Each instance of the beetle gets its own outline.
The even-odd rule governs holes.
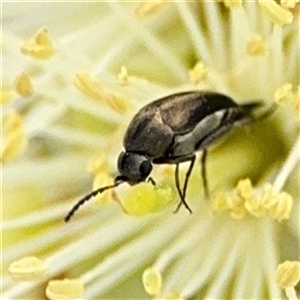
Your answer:
[[[125,151],[121,152],[117,162],[119,174],[112,185],[100,188],[87,195],[73,207],[65,218],[66,223],[83,204],[91,198],[104,191],[116,187],[125,182],[131,185],[135,185],[148,179],[154,185],[154,180],[149,176],[152,170],[152,164],[175,164],[175,184],[180,200],[176,210],[183,204],[190,213],[192,212],[185,199],[188,181],[194,165],[197,151],[202,151],[201,163],[202,167],[202,177],[205,196],[208,197],[208,187],[206,173],[207,148],[235,127],[250,123],[255,119],[253,111],[263,104],[259,101],[255,101],[239,105],[230,97],[220,93],[208,91],[189,91],[169,95],[152,102],[141,108],[133,118],[127,129],[123,143]],[[179,165],[185,162],[190,162],[182,189],[180,188],[179,173]],[[267,116],[273,110],[270,110],[261,117]]]

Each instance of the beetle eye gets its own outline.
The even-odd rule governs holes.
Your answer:
[[[140,175],[142,179],[146,179],[146,178],[150,173],[152,170],[152,163],[151,165],[150,161],[146,160],[142,162],[139,168]]]

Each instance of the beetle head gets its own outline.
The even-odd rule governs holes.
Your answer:
[[[116,177],[121,179],[121,178],[125,181],[129,182],[130,184],[134,184],[145,180],[151,172],[152,170],[152,165],[149,159],[148,159],[143,155],[138,154],[130,152],[121,152],[118,159],[118,168],[120,175],[120,176]]]

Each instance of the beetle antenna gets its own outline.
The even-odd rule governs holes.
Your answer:
[[[112,185],[100,188],[94,191],[87,195],[76,203],[73,207],[69,212],[65,218],[65,222],[68,222],[70,219],[74,214],[82,205],[93,197],[94,197],[98,194],[103,192],[109,189],[116,187],[122,183],[126,182],[121,180],[119,181],[117,181]]]

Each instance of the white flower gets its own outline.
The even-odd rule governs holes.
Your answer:
[[[263,2],[238,1],[150,3],[88,2],[76,3],[44,2],[3,2],[3,55],[2,102],[3,137],[2,159],[3,181],[3,298],[8,299],[25,298],[40,299],[46,294],[50,299],[82,297],[89,299],[121,298],[224,299],[279,299],[285,294],[276,281],[276,267],[286,260],[299,260],[299,120],[298,43],[298,4],[279,5],[270,0]],[[111,184],[116,173],[116,159],[122,148],[123,135],[131,118],[140,107],[162,96],[180,91],[197,89],[215,91],[227,94],[240,103],[259,99],[267,109],[276,101],[278,108],[270,117],[234,131],[208,153],[208,177],[211,194],[210,202],[204,199],[199,163],[192,174],[186,199],[193,210],[192,216],[184,209],[173,215],[178,199],[174,186],[174,167],[158,165],[153,172],[157,188],[145,183],[133,187],[122,186],[93,198],[66,224],[63,219],[77,200],[91,190],[94,176],[94,188]],[[290,298],[300,293],[294,279],[293,285],[285,295]],[[20,283],[22,276],[32,282]]]

